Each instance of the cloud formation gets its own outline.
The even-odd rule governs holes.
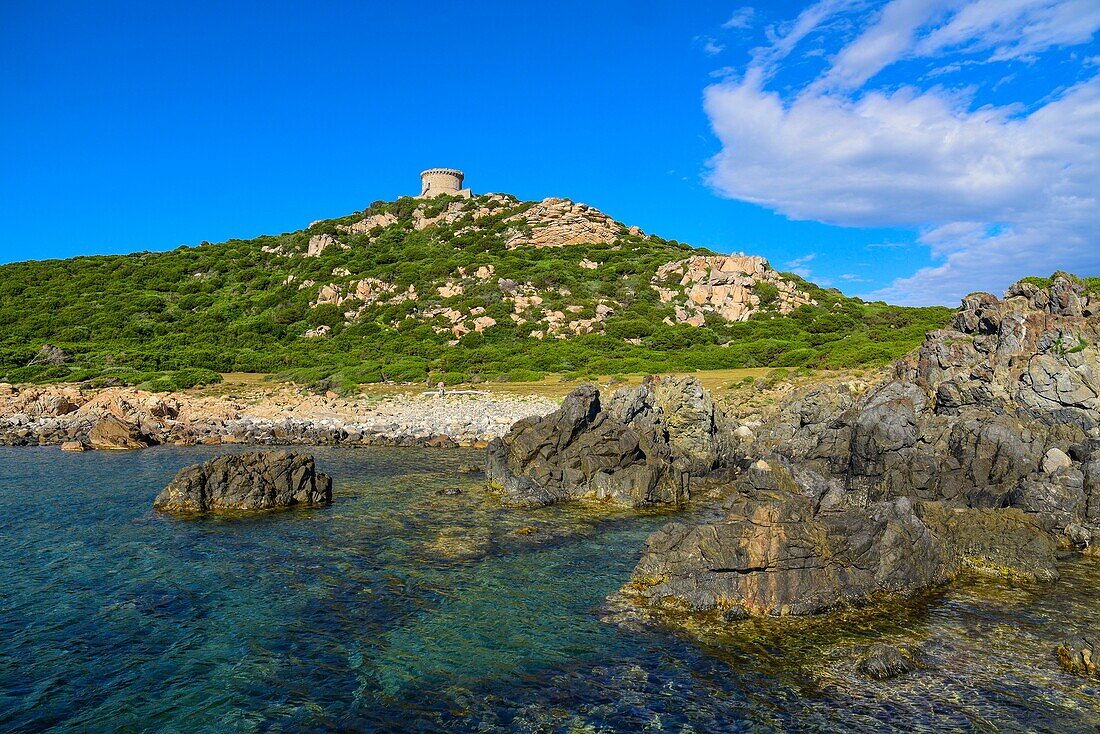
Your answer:
[[[901,303],[949,303],[976,289],[999,291],[1021,275],[1065,269],[1096,275],[1100,267],[1100,77],[1088,54],[1068,62],[1076,75],[1064,87],[1045,90],[1035,102],[982,103],[971,82],[948,87],[946,80],[959,68],[1000,63],[1088,42],[1100,27],[1100,3],[1095,0],[892,0],[868,12],[855,2],[822,0],[770,35],[744,72],[705,89],[704,106],[723,149],[711,160],[710,184],[722,195],[766,206],[790,217],[851,226],[898,226],[915,228],[932,255],[932,263],[870,295]],[[821,72],[801,85],[770,85],[801,42],[810,35],[842,37]],[[919,59],[944,72],[930,76],[937,85],[921,87],[916,78],[875,85],[886,71]]]
[[[746,29],[751,27],[755,16],[755,11],[752,7],[746,6],[737,9],[721,27],[726,30],[733,29]]]

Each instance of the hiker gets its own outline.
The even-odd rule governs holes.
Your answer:
[[[437,386],[437,396],[445,396],[445,387],[444,382],[440,381]]]

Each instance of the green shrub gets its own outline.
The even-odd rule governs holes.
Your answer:
[[[766,307],[771,306],[777,300],[779,293],[778,287],[771,283],[763,281],[759,281],[753,286],[753,290],[760,300],[761,306]]]
[[[187,368],[171,372],[166,376],[171,390],[187,390],[202,385],[217,384],[223,381],[221,374],[210,370],[198,368]]]

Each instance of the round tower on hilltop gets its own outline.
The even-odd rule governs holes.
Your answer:
[[[461,170],[446,168],[432,168],[421,172],[421,178],[422,188],[418,198],[428,198],[445,194],[470,198],[472,190],[462,188],[464,174]]]

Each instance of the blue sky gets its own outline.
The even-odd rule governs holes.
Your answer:
[[[461,167],[474,191],[506,191],[526,199],[567,195],[656,234],[726,252],[747,251],[851,294],[903,303],[952,303],[972,289],[1000,290],[1022,275],[1065,269],[1100,275],[1100,43],[1100,0],[822,0],[818,2],[390,3],[4,3],[0,9],[0,156],[0,261],[153,250],[289,230],[418,190],[418,171],[431,166]]]

